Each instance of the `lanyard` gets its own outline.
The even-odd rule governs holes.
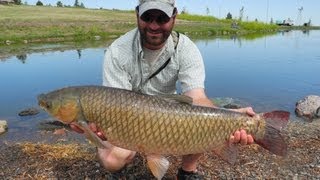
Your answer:
[[[147,82],[158,74],[168,65],[171,60],[171,56],[167,61],[152,74],[145,80],[143,82],[142,78],[143,79],[142,67],[141,66],[141,62],[139,59],[138,61],[140,68],[141,80],[138,87],[137,91],[140,92],[141,92],[143,88]],[[179,33],[174,31],[172,31],[172,35],[174,42],[175,45],[174,48],[176,50],[179,39]],[[139,55],[140,57],[140,54]]]

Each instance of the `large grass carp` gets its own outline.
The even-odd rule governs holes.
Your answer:
[[[87,123],[91,122],[96,124],[102,131],[107,138],[109,143],[116,146],[131,150],[145,153],[147,156],[148,164],[152,172],[157,178],[161,178],[166,171],[169,165],[167,161],[162,155],[182,155],[209,152],[213,151],[227,161],[234,164],[237,155],[236,146],[228,142],[229,137],[237,130],[242,129],[253,136],[255,142],[276,155],[285,156],[287,151],[287,146],[280,134],[280,130],[286,125],[289,118],[289,113],[284,111],[276,111],[258,114],[253,117],[226,109],[212,108],[192,105],[192,99],[182,95],[155,96],[147,95],[126,90],[119,89],[101,86],[76,86],[59,89],[45,94],[38,95],[39,105],[50,114],[59,120],[65,123],[78,122],[97,144],[101,144],[100,139],[87,127]]]

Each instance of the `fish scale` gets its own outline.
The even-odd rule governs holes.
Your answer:
[[[277,119],[288,119],[288,112],[273,112],[250,117],[247,115],[224,109],[204,107],[191,105],[187,103],[172,101],[160,96],[152,96],[125,90],[100,86],[80,86],[60,89],[38,99],[40,105],[45,103],[45,101],[53,101],[55,94],[60,94],[57,98],[64,94],[64,99],[59,101],[60,104],[69,99],[74,100],[75,106],[79,106],[77,113],[82,115],[86,121],[95,123],[102,131],[107,138],[109,142],[117,146],[127,149],[144,152],[148,154],[174,154],[179,155],[199,153],[212,150],[220,147],[226,143],[230,135],[237,130],[241,129],[245,129],[247,133],[252,134],[256,140],[261,140],[261,144],[265,147],[270,145],[271,141],[267,141],[263,140],[265,134],[267,129],[267,124],[264,118],[273,117],[280,117]],[[52,112],[51,115],[59,117],[63,121],[63,117]],[[279,132],[270,128],[268,133]],[[280,144],[284,141],[280,138]]]

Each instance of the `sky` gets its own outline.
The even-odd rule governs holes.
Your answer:
[[[272,17],[273,21],[284,20],[290,18],[296,25],[300,25],[305,22],[307,22],[311,19],[311,24],[320,26],[320,0],[176,0],[176,6],[180,12],[184,9],[191,14],[209,15],[224,19],[229,11],[235,19],[240,16],[240,10],[243,6],[243,20],[247,20],[252,21],[256,19],[262,22],[270,22]],[[81,4],[81,2],[88,8],[103,8],[110,9],[133,10],[139,0],[78,0]],[[57,5],[56,4],[58,0],[40,0],[45,4]],[[70,5],[74,4],[75,0],[60,0],[63,4]],[[34,5],[38,0],[25,0],[30,5]],[[300,12],[299,9],[303,9]]]

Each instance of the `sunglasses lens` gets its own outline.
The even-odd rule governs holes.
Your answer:
[[[152,15],[148,13],[145,13],[139,18],[145,22],[149,23],[153,23],[151,22],[155,21],[159,24],[164,24],[170,21],[170,17],[169,17],[166,15],[165,14],[157,16],[152,16]]]
[[[170,19],[171,18],[166,15],[160,15],[162,16],[158,16],[156,20],[157,23],[160,24],[164,24],[168,22],[169,22]]]
[[[151,18],[148,14],[145,13],[139,18],[145,22],[151,22],[152,19]]]

